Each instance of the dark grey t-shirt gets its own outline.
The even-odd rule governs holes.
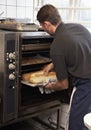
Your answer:
[[[91,79],[91,35],[89,31],[81,25],[79,24],[60,24],[56,30],[54,37],[53,43],[52,43],[50,51],[50,54],[53,61],[55,70],[57,74],[58,79],[64,79],[68,77],[69,76],[77,77],[82,78]]]

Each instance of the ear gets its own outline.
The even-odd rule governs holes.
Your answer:
[[[47,27],[49,27],[51,23],[48,21],[44,21],[44,25]]]

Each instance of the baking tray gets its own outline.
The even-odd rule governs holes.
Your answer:
[[[20,24],[8,24],[0,23],[0,29],[7,30],[13,30],[11,31],[18,30],[22,30],[22,28]]]
[[[31,24],[25,24],[17,23],[15,24],[11,23],[13,24],[8,24],[0,23],[0,29],[4,30],[17,31],[37,31],[38,30],[38,26],[35,24],[29,23]]]
[[[28,58],[24,57],[22,60],[22,66],[31,65],[45,63],[50,63],[52,60],[49,58],[38,55],[37,56],[31,57],[26,57]],[[25,61],[27,63],[24,63],[24,59]]]
[[[51,81],[46,82],[42,84],[32,84],[26,81],[23,81],[22,79],[21,83],[25,85],[27,85],[31,87],[38,87],[40,92],[42,93],[40,94],[45,94],[43,93],[49,94],[56,91],[52,90],[54,89],[50,90],[46,89],[45,87],[48,83],[49,82]],[[53,85],[56,81],[57,80],[52,80]]]
[[[50,84],[55,84],[57,81],[57,79],[49,79],[49,80],[43,83],[39,84],[34,84],[30,83],[27,81],[21,80],[21,83],[32,87],[42,87],[46,86],[50,81],[52,83]]]
[[[21,80],[21,83],[28,86],[33,87],[45,87],[43,86],[47,85],[48,82],[47,82],[40,84],[33,84],[23,80]]]

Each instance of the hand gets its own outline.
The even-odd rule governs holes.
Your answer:
[[[49,81],[47,85],[46,83],[45,89],[52,90],[54,89],[54,87],[52,83],[50,82]]]
[[[43,69],[45,73],[45,75],[48,75],[49,71],[51,71],[54,67],[53,63],[49,63],[51,64],[46,65]]]

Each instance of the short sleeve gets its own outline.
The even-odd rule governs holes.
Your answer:
[[[59,80],[63,79],[68,78],[67,65],[66,64],[64,55],[54,55],[53,54],[52,59],[54,66],[54,68],[56,72],[58,80]]]

